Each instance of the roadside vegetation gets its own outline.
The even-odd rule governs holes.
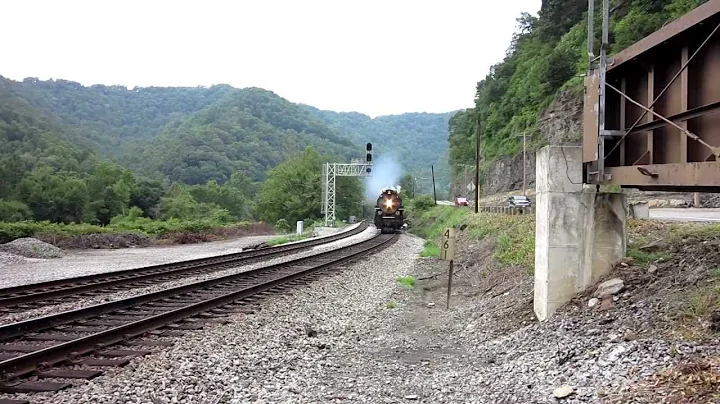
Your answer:
[[[320,220],[305,220],[303,226],[303,233],[299,235],[295,233],[295,229],[290,226],[285,219],[279,219],[275,226],[275,229],[286,233],[273,238],[264,243],[270,246],[279,245],[314,237],[316,227],[322,227],[325,223]],[[337,228],[341,229],[348,226],[348,222],[341,220],[336,222]]]
[[[154,244],[185,244],[212,241],[250,235],[269,235],[274,233],[273,227],[263,223],[249,222],[224,223],[212,220],[200,220],[184,221],[175,219],[163,220],[153,220],[144,218],[133,220],[125,219],[116,221],[106,226],[87,224],[71,224],[53,223],[48,221],[40,222],[29,221],[9,223],[0,222],[0,244],[20,238],[33,237],[62,248],[118,248],[131,246],[142,247]]]
[[[440,250],[439,245],[442,231],[446,228],[466,225],[464,231],[455,234],[470,241],[491,238],[495,241],[495,257],[501,265],[520,265],[531,272],[534,268],[535,215],[512,215],[488,213],[475,214],[471,207],[435,206],[431,197],[420,196],[407,202],[407,208],[410,224],[409,231],[426,239],[425,247],[420,255],[424,257],[439,257]],[[666,248],[675,243],[707,240],[716,238],[720,239],[720,225],[713,225],[686,223],[666,223],[655,221],[629,219],[627,224],[628,238],[628,247],[626,255],[639,264],[649,264],[666,261],[673,255]]]
[[[501,214],[485,213],[474,214],[473,210],[468,207],[442,206],[435,206],[431,198],[422,196],[410,201],[408,208],[411,223],[410,232],[426,239],[425,247],[420,255],[424,257],[438,257],[440,252],[439,243],[442,231],[449,227],[458,227],[464,224],[466,227],[458,237],[464,237],[470,240],[480,240],[491,236],[496,242],[495,258],[503,265],[519,265],[531,271],[534,267],[534,215],[519,215],[513,216]]]

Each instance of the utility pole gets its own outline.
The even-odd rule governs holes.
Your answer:
[[[480,195],[481,195],[480,188],[479,179],[480,161],[479,163],[480,155],[480,148],[479,144],[480,138],[480,128],[481,122],[479,112],[477,117],[476,138],[476,160],[475,183],[476,190],[475,209],[475,213],[479,213]]]
[[[523,140],[523,183],[522,188],[523,192],[523,196],[526,196],[526,141],[527,131],[525,131],[521,134],[515,136],[522,136]]]
[[[467,189],[468,184],[467,179],[467,166],[465,165],[463,165],[464,174],[463,189],[465,192]],[[468,193],[464,194],[467,195],[468,195]]]
[[[433,164],[432,166],[431,164],[432,181],[433,189],[433,193],[435,204],[436,205],[437,205],[437,201],[435,185],[434,168]]]

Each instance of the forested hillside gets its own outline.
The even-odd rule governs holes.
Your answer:
[[[159,135],[148,142],[137,142],[131,149],[131,154],[124,158],[131,166],[148,174],[160,173],[171,180],[195,185],[212,179],[223,183],[233,172],[240,171],[255,181],[263,180],[266,171],[308,146],[327,154],[348,159],[352,156],[359,157],[363,155],[363,148],[352,143],[348,138],[329,128],[296,105],[278,97],[272,93],[258,88],[232,92],[217,102],[164,127]]]
[[[406,173],[421,177],[430,177],[430,165],[435,165],[436,175],[436,182],[443,187],[440,191],[444,194],[447,190],[445,186],[450,181],[447,158],[447,150],[448,122],[455,112],[441,113],[408,113],[399,115],[381,116],[374,118],[355,112],[338,112],[322,110],[308,106],[304,106],[310,111],[333,128],[349,135],[356,143],[363,144],[367,142],[373,142],[375,156],[392,156],[404,167]]]
[[[504,60],[492,67],[484,79],[477,84],[475,107],[455,114],[449,124],[449,154],[451,164],[472,163],[474,159],[475,130],[479,116],[482,131],[480,140],[483,165],[486,169],[496,158],[520,153],[522,149],[522,138],[517,136],[524,132],[532,134],[531,149],[547,144],[549,139],[540,132],[538,118],[546,107],[562,93],[574,97],[582,96],[582,74],[586,71],[588,61],[586,45],[587,31],[587,0],[543,0],[538,18],[526,13],[518,18],[518,30],[512,39]],[[653,32],[669,21],[681,16],[704,2],[704,0],[611,0],[610,53],[615,53]],[[602,6],[597,5],[595,19],[596,38],[600,38]],[[581,132],[570,136],[560,142],[578,141],[581,137]]]
[[[74,129],[46,111],[32,107],[28,101],[17,96],[7,87],[9,82],[0,80],[0,221],[18,221],[31,219],[64,223],[79,222],[107,224],[116,216],[144,214],[152,218],[179,219],[189,220],[203,218],[230,219],[238,220],[247,217],[248,203],[252,190],[249,181],[243,181],[240,173],[221,187],[213,183],[192,187],[163,187],[162,183],[141,178],[122,166],[104,159],[88,147],[73,143],[79,138]]]
[[[340,126],[336,118],[345,114],[325,113],[290,102],[269,91],[257,88],[237,89],[223,84],[207,88],[134,88],[96,85],[88,87],[64,80],[42,81],[30,78],[19,82],[0,77],[0,221],[41,220],[64,223],[79,222],[104,225],[142,217],[163,220],[229,222],[254,218],[273,221],[319,218],[321,161],[348,161],[351,157],[364,157],[364,143],[369,140],[379,145],[382,154],[388,151],[401,155],[412,148],[429,163],[437,164],[439,150],[443,150],[448,114],[411,114],[380,118],[352,121]],[[359,213],[362,191],[359,179],[344,179],[338,185],[343,191],[338,200],[338,210],[342,216]],[[315,184],[309,188],[286,184]],[[408,167],[418,167],[408,158]]]

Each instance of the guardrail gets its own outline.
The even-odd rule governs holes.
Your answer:
[[[535,213],[535,206],[525,207],[519,207],[497,206],[480,206],[479,210],[483,212],[494,213],[501,213],[510,215],[531,214]]]

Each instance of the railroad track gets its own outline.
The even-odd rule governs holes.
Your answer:
[[[227,316],[244,308],[242,301],[282,290],[286,287],[308,282],[319,276],[322,270],[341,268],[349,262],[389,246],[396,240],[396,235],[378,234],[373,238],[338,249],[322,252],[288,262],[266,266],[249,271],[138,296],[11,324],[0,327],[0,393],[27,393],[59,390],[73,385],[66,379],[91,379],[101,374],[103,368],[110,366],[123,366],[132,358],[151,353],[146,347],[172,345],[168,342],[157,338],[181,336],[183,330],[202,329],[205,323],[221,321]],[[0,404],[27,402],[0,398]]]
[[[130,289],[138,288],[192,276],[210,273],[244,264],[297,252],[315,246],[359,234],[367,228],[367,222],[363,222],[357,226],[349,230],[327,236],[266,248],[249,250],[236,253],[119,271],[51,281],[0,289],[0,313],[10,313],[28,310],[43,306],[57,304],[88,297]]]

